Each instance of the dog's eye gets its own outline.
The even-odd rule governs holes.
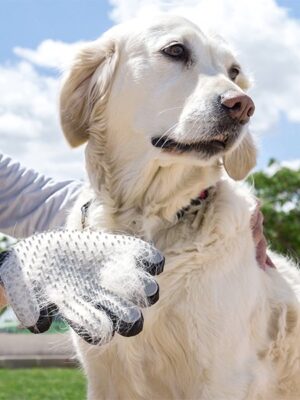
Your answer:
[[[240,72],[240,68],[237,66],[232,66],[229,70],[228,72],[230,79],[234,81],[236,79]]]
[[[174,43],[176,44],[172,44],[162,49],[161,51],[163,54],[173,58],[177,60],[187,60],[188,58],[188,51],[185,46],[179,43]]]

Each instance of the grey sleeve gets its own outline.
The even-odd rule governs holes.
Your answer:
[[[68,211],[72,206],[81,191],[83,184],[79,181],[65,181],[57,182],[40,174],[33,170],[25,168],[11,158],[0,153],[0,232],[17,238],[26,237],[34,233],[64,226]]]

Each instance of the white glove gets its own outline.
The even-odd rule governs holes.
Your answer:
[[[153,304],[159,299],[159,287],[152,276],[163,272],[164,258],[155,248],[139,239],[127,236],[107,234],[90,230],[78,231],[59,230],[36,235],[20,241],[12,249],[0,254],[0,277],[10,304],[21,323],[33,332],[38,333],[46,331],[50,326],[54,315],[59,314],[79,335],[91,344],[100,344],[108,342],[116,332],[124,336],[137,335],[143,328],[143,318],[140,308]]]

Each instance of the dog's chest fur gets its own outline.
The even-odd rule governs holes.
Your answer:
[[[254,346],[247,331],[256,303],[256,296],[250,293],[253,289],[259,291],[260,285],[257,275],[254,244],[249,246],[252,240],[250,226],[251,211],[254,206],[254,201],[249,192],[241,188],[233,190],[231,183],[223,182],[214,189],[200,207],[198,212],[188,214],[176,222],[156,224],[156,231],[147,228],[147,223],[141,215],[137,220],[138,234],[153,242],[164,254],[166,258],[165,272],[158,278],[160,286],[160,299],[158,303],[144,312],[145,320],[144,330],[137,337],[129,338],[116,337],[105,349],[100,349],[98,359],[95,352],[89,357],[85,343],[80,343],[84,363],[89,372],[89,365],[93,365],[92,387],[105,398],[140,399],[191,399],[195,398],[234,399],[240,398],[241,392],[250,390],[250,384],[259,369],[260,361],[253,362],[259,349]],[[90,225],[110,230],[104,210],[95,212],[92,207],[88,219]],[[114,230],[125,232],[124,218],[122,214],[118,225],[118,217],[114,222]],[[127,222],[132,234],[132,218]],[[251,357],[252,368],[244,367],[250,364]],[[94,400],[92,392],[89,397]],[[238,380],[234,385],[229,383]]]

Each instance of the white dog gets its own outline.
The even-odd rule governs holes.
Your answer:
[[[63,86],[61,97],[61,119],[64,132],[71,145],[76,146],[87,141],[86,162],[91,190],[83,195],[73,210],[69,225],[81,227],[81,206],[88,200],[93,199],[84,221],[89,226],[115,232],[124,232],[153,241],[166,257],[165,271],[159,278],[161,296],[159,302],[144,313],[145,321],[142,333],[132,338],[115,337],[110,344],[98,347],[76,340],[80,358],[87,374],[89,399],[156,400],[178,399],[227,400],[257,400],[300,399],[300,311],[296,291],[300,289],[298,271],[283,258],[273,256],[277,269],[262,270],[257,264],[255,248],[250,227],[250,219],[255,206],[255,198],[245,186],[234,181],[243,179],[255,164],[256,152],[247,124],[254,111],[254,103],[245,93],[248,83],[241,67],[228,47],[220,38],[206,36],[191,22],[179,17],[158,16],[154,22],[137,21],[115,27],[80,52]]]

